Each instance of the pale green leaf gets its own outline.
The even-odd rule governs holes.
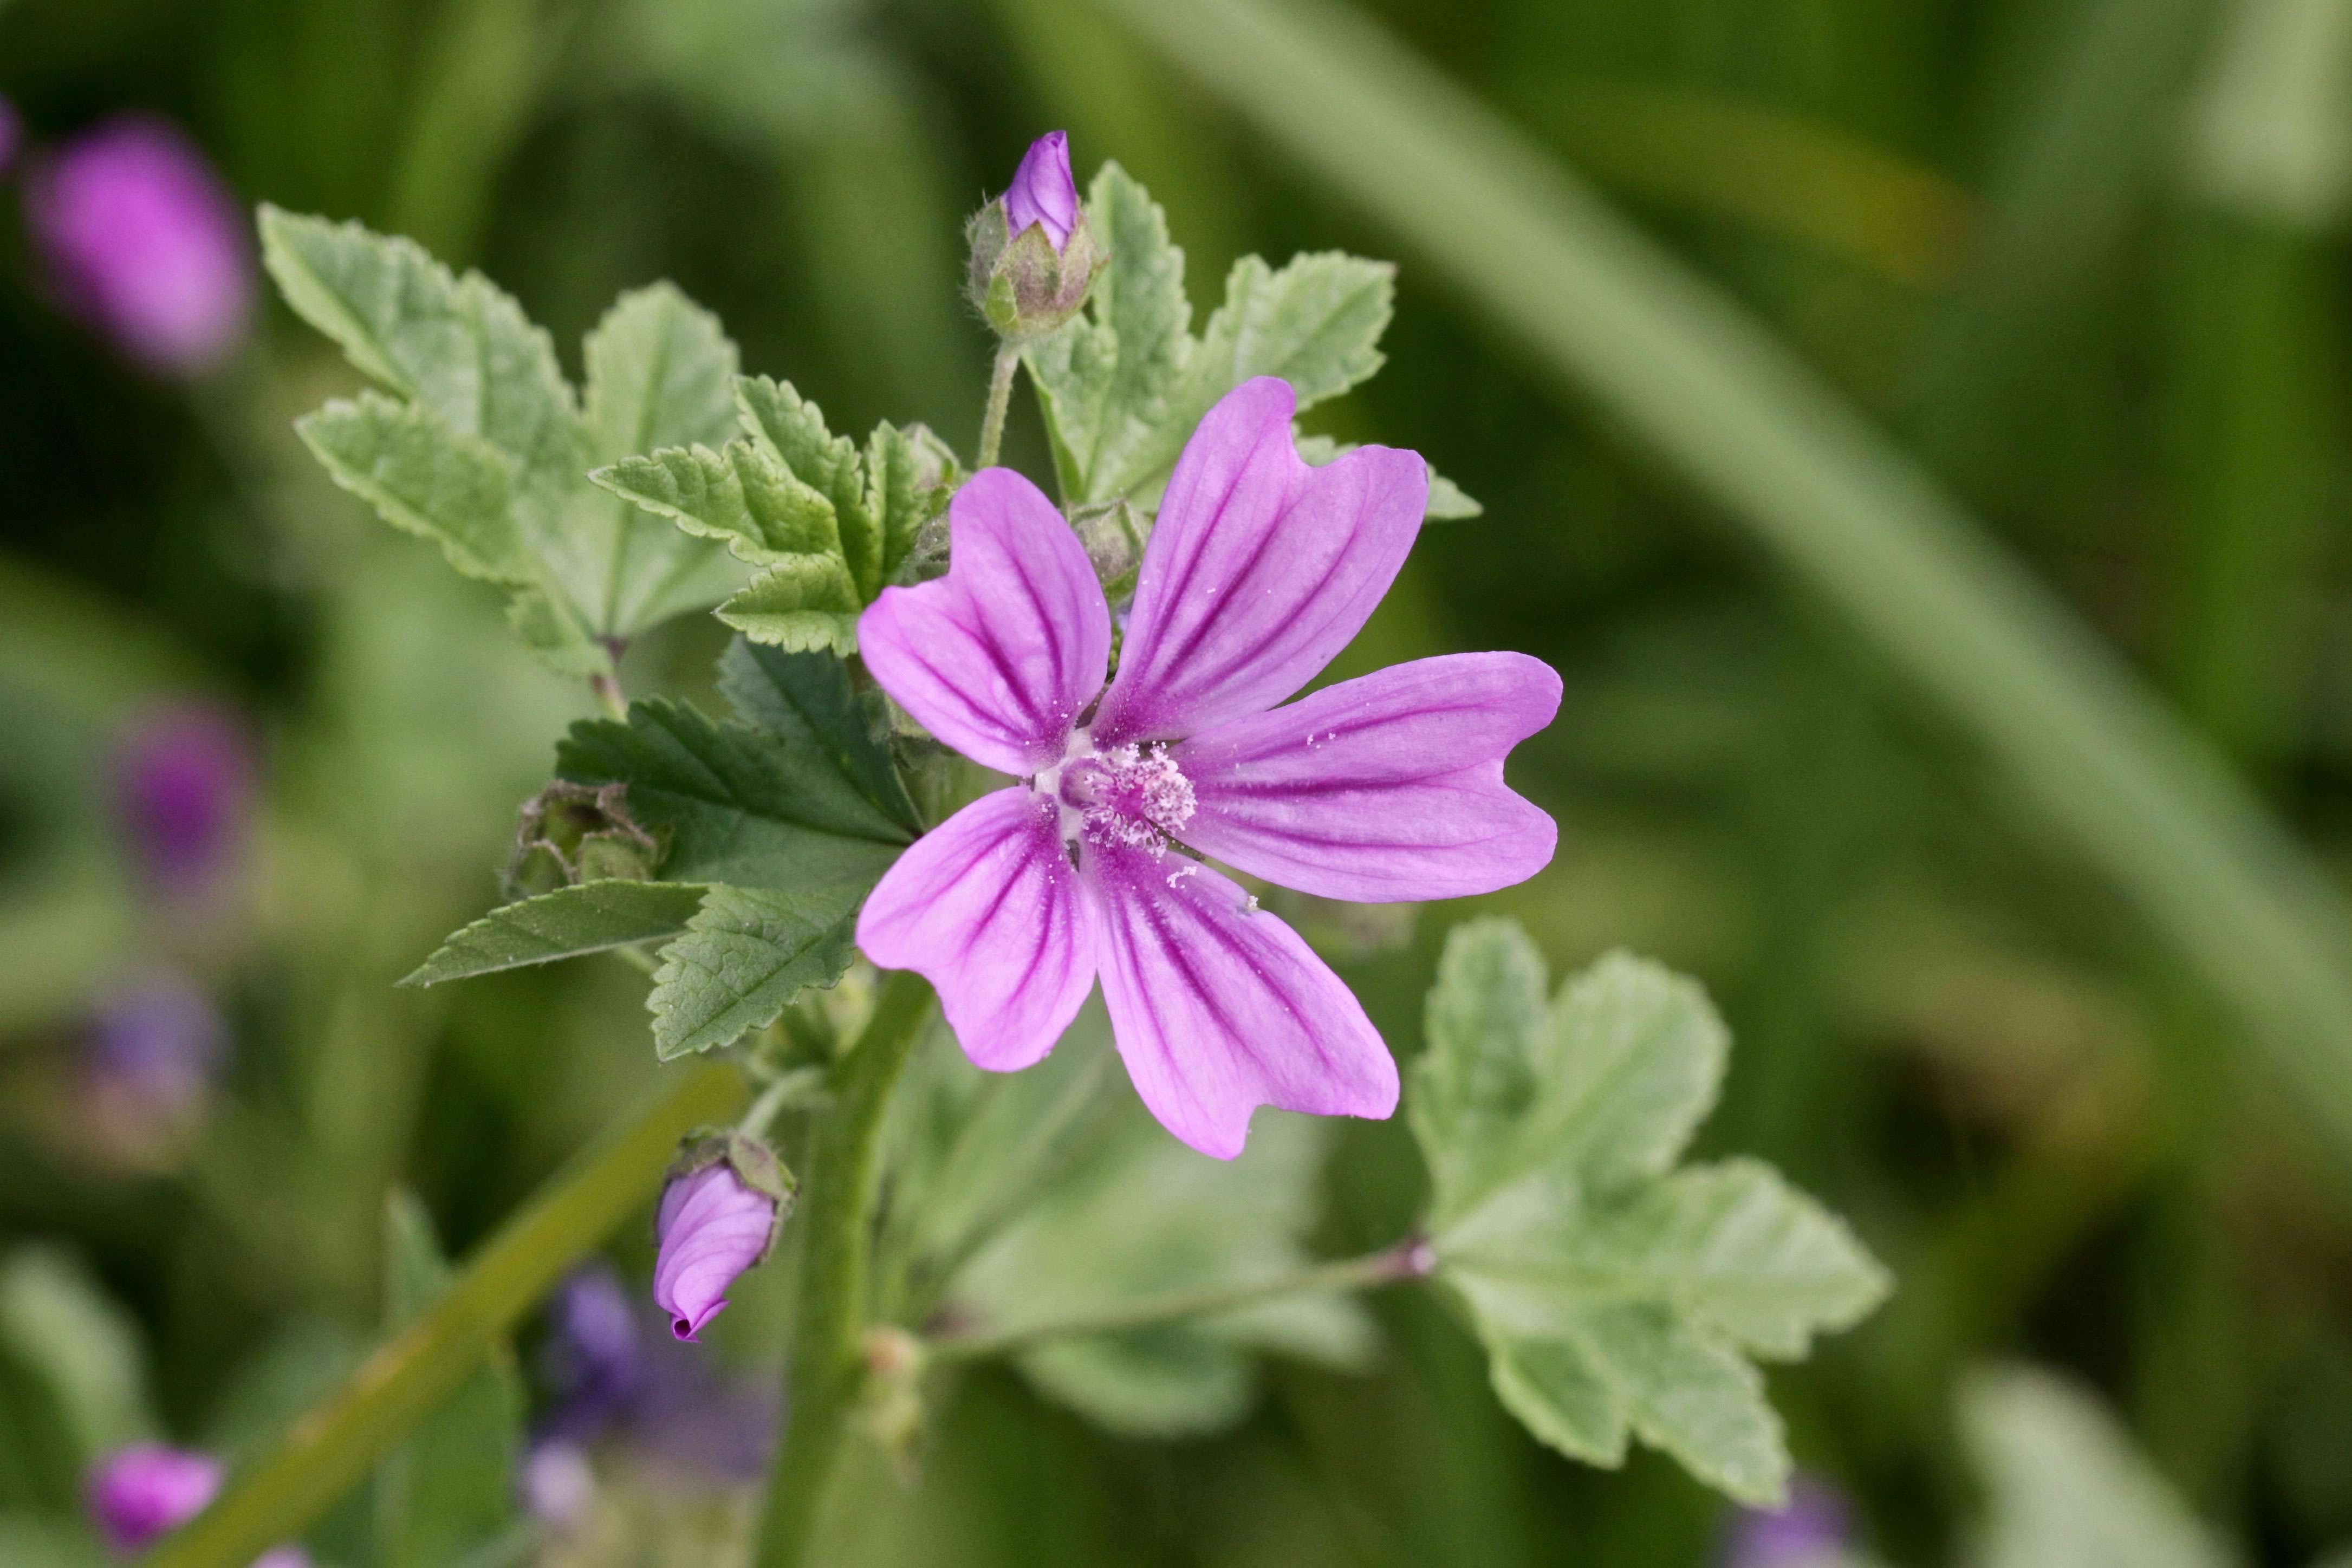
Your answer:
[[[861,605],[880,591],[884,551],[881,524],[870,507],[865,475],[855,445],[847,437],[832,434],[817,404],[801,397],[790,384],[764,377],[738,378],[736,394],[742,427],[754,440],[764,441],[793,476],[825,498],[835,516],[837,548],[846,563]]]
[[[389,523],[436,541],[453,566],[465,575],[508,585],[530,584],[537,580],[538,564],[514,524],[509,503],[509,465],[505,456],[478,437],[461,434],[420,404],[401,403],[370,391],[351,401],[334,400],[296,422],[297,432],[338,485],[368,501]]]
[[[401,984],[419,987],[672,937],[683,932],[701,903],[704,887],[683,883],[609,880],[587,882],[501,906],[456,933]]]
[[[1748,1503],[1777,1501],[1790,1468],[1780,1426],[1748,1356],[1801,1357],[1816,1333],[1847,1327],[1876,1305],[1888,1289],[1885,1273],[1841,1221],[1754,1161],[1673,1168],[1717,1093],[1728,1038],[1699,988],[1653,964],[1613,953],[1569,980],[1548,1003],[1542,957],[1515,923],[1481,920],[1452,933],[1427,1004],[1428,1051],[1413,1071],[1411,1123],[1432,1168],[1440,1277],[1464,1300],[1488,1350],[1496,1395],[1542,1440],[1589,1463],[1617,1464],[1632,1435],[1674,1454],[1696,1475]]]
[[[688,534],[724,542],[740,560],[762,569],[794,560],[828,561],[839,570],[845,603],[857,605],[831,502],[798,478],[762,444],[739,439],[719,452],[705,446],[673,448],[625,459],[595,472],[593,481],[637,507],[676,524]]]
[[[1973,1373],[1960,1389],[1959,1419],[1962,1437],[1987,1490],[1988,1514],[1967,1559],[1973,1568],[2231,1568],[2240,1561],[2190,1511],[2094,1397],[2065,1381],[2030,1367],[2006,1366]]]
[[[840,887],[821,885],[805,891],[722,886],[712,888],[684,934],[663,950],[647,1006],[654,1014],[656,1052],[663,1061],[730,1044],[746,1033],[764,1028],[807,990],[837,983],[855,957],[855,905],[845,913]]]
[[[1111,259],[1095,284],[1086,313],[1024,350],[1024,360],[1038,387],[1066,502],[1108,500],[1122,493],[1110,479],[1135,468],[1140,453],[1161,445],[1158,434],[1190,349],[1191,307],[1184,292],[1184,252],[1170,241],[1164,213],[1144,189],[1114,162],[1106,162],[1090,185],[1088,222]]]
[[[585,413],[594,459],[606,462],[660,448],[724,443],[735,423],[732,389],[738,368],[737,350],[715,319],[666,283],[623,296],[585,340]],[[583,517],[583,527],[601,526],[611,536],[593,546],[609,562],[599,621],[625,637],[680,612],[707,607],[740,584],[742,575],[717,550],[625,503],[606,503],[604,519]]]
[[[960,466],[951,449],[921,423],[904,428],[883,423],[869,436],[865,459],[868,509],[879,521],[883,546],[877,588],[896,580],[923,527],[944,510],[960,476]]]
[[[766,570],[718,608],[718,619],[752,641],[791,652],[827,652],[845,658],[856,652],[857,612],[853,591],[843,580],[838,561],[804,556]]]
[[[584,414],[547,338],[511,299],[477,274],[454,275],[411,242],[265,207],[261,222],[266,260],[289,303],[393,396],[331,405],[304,423],[304,435],[332,474],[397,526],[436,538],[459,570],[508,585],[515,627],[549,664],[567,674],[608,673],[615,648],[665,618],[713,605],[740,586],[748,574],[724,551],[595,490],[586,477],[596,462],[657,446],[724,440],[734,421],[735,350],[714,320],[666,284],[623,297],[584,346],[591,383]]]
[[[384,1568],[442,1568],[503,1533],[515,1516],[514,1466],[520,1446],[524,1403],[520,1379],[510,1348],[500,1342],[473,1373],[382,1461],[375,1475],[376,1562]],[[451,1278],[429,1217],[412,1194],[397,1190],[387,1199],[385,1225],[385,1331],[394,1335],[438,1300]]]

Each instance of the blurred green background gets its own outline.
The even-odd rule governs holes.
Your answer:
[[[792,377],[846,428],[920,418],[970,450],[989,345],[958,297],[961,224],[1041,130],[1067,125],[1081,177],[1116,157],[1165,204],[1200,302],[1236,256],[1341,246],[1402,264],[1388,368],[1315,426],[1422,450],[1487,512],[1432,528],[1344,670],[1462,648],[1524,649],[1560,670],[1568,699],[1512,774],[1562,825],[1553,867],[1486,904],[1525,919],[1559,969],[1622,944],[1703,977],[1739,1040],[1708,1148],[1765,1155],[1852,1219],[1901,1282],[1878,1318],[1772,1382],[1802,1466],[1847,1490],[1890,1562],[1945,1562],[1972,1495],[1950,1428],[1955,1375],[1990,1353],[2061,1364],[2104,1391],[2171,1481],[2263,1562],[2300,1564],[2352,1533],[2352,1031],[2273,989],[2260,924],[2198,881],[2206,853],[2275,890],[2328,988],[2352,823],[2345,214],[2352,9],[2333,0],[1383,0],[1358,6],[1541,156],[1480,168],[1587,182],[1651,246],[1560,218],[1724,364],[1800,366],[1871,444],[1787,420],[1856,474],[1931,475],[1977,540],[2064,604],[2053,669],[2101,694],[2112,654],[2163,706],[2117,700],[2191,800],[2216,757],[2268,817],[2137,838],[2128,784],[2055,746],[2039,773],[1986,711],[2034,711],[1935,608],[1824,570],[1757,517],[1807,489],[1797,447],[1733,454],[1758,497],[1707,466],[1704,402],[1675,427],[1678,361],[1599,315],[1580,362],[1495,304],[1543,284],[1526,234],[1416,233],[1449,212],[1404,164],[1346,189],[1284,117],[1317,113],[1215,62],[1232,6],[1168,0],[0,0],[0,89],[24,116],[33,157],[131,109],[182,125],[242,200],[357,218],[488,272],[572,350],[617,290],[668,276],[723,319],[753,371]],[[353,378],[274,301],[226,363],[177,381],[134,369],[61,302],[17,216],[19,181],[0,190],[0,1319],[30,1258],[117,1302],[171,1432],[230,1445],[276,1385],[311,1390],[376,1322],[377,1218],[394,1183],[416,1189],[458,1254],[656,1075],[635,973],[593,961],[415,994],[390,983],[492,898],[516,804],[547,777],[553,735],[592,706],[511,643],[496,601],[325,483],[289,422]],[[1543,1452],[1493,1403],[1476,1348],[1432,1301],[1382,1297],[1386,1357],[1362,1379],[1277,1366],[1257,1415],[1230,1437],[1161,1446],[1105,1439],[1002,1373],[976,1377],[943,1420],[919,1493],[875,1479],[876,1559],[959,1563],[1696,1564],[1709,1558],[1723,1507],[1656,1454],[1601,1475]],[[231,716],[251,751],[256,799],[227,882],[191,902],[151,886],[123,821],[123,747],[189,702]],[[161,967],[190,979],[226,1020],[227,1066],[193,1108],[100,1135],[85,1059],[112,997]],[[1412,1218],[1420,1169],[1401,1125],[1349,1125],[1330,1175],[1329,1251],[1380,1246]],[[1409,949],[1342,967],[1405,1056],[1451,909],[1433,908]],[[702,690],[719,628],[682,625],[631,652],[631,690]],[[47,1505],[62,1483],[0,1430],[0,1507]],[[1370,74],[1358,107],[1454,124],[1457,109]],[[1042,476],[1044,440],[1024,394],[1010,453]]]

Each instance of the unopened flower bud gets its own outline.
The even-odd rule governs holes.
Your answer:
[[[998,335],[1016,342],[1052,331],[1070,319],[1081,307],[1102,259],[1072,176],[1066,132],[1055,131],[1034,142],[1024,156],[1008,192],[981,209],[967,229],[971,248],[970,288],[973,302]]]
[[[175,377],[196,376],[219,365],[242,340],[250,312],[255,275],[242,210],[199,151],[175,127],[158,120],[129,116],[99,127],[29,169],[25,204],[28,228],[64,302],[109,337],[125,355],[157,373]]]
[[[153,1443],[139,1443],[121,1448],[101,1461],[91,1475],[87,1490],[88,1508],[94,1523],[114,1551],[124,1556],[135,1555],[203,1511],[216,1494],[224,1476],[224,1466],[211,1456]]]
[[[763,1143],[739,1134],[720,1134],[692,1140],[670,1175],[656,1216],[657,1257],[654,1280],[654,1300],[670,1318],[675,1338],[688,1342],[728,1304],[725,1292],[741,1273],[764,1260],[772,1248],[796,1190],[794,1180]]]

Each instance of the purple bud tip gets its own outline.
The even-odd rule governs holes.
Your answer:
[[[1071,169],[1066,131],[1056,131],[1036,140],[1026,152],[1003,198],[1009,232],[1017,236],[1033,224],[1042,224],[1057,255],[1066,248],[1078,219],[1079,199]]]
[[[221,363],[241,338],[249,314],[254,279],[242,209],[188,138],[166,121],[123,116],[88,132],[28,171],[25,212],[33,240],[64,303],[110,337],[125,355],[158,374],[194,377]]]
[[[23,143],[23,127],[21,118],[10,101],[0,96],[0,178],[5,178],[13,168]]]
[[[728,1304],[724,1293],[733,1281],[764,1254],[773,1228],[777,1205],[772,1198],[746,1186],[728,1165],[720,1161],[671,1182],[663,1196],[656,1220],[659,1249],[654,1277],[654,1300],[671,1319],[673,1335],[679,1341],[696,1341],[699,1330]]]
[[[120,1555],[133,1555],[203,1511],[217,1491],[225,1474],[221,1463],[208,1455],[142,1442],[118,1450],[98,1464],[88,1483],[87,1500],[91,1519],[110,1545]]]
[[[1724,1568],[1811,1568],[1846,1551],[1853,1540],[1851,1511],[1843,1497],[1835,1489],[1815,1479],[1801,1477],[1793,1484],[1788,1504],[1778,1511],[1743,1510],[1734,1518],[1723,1556]]]
[[[245,842],[254,790],[254,765],[245,732],[227,712],[206,705],[190,703],[156,711],[132,724],[119,744],[114,768],[117,803],[124,832],[148,880],[168,895],[197,900],[217,889],[226,874],[234,870]]]

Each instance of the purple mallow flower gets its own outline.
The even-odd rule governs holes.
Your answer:
[[[1272,883],[1358,903],[1449,898],[1487,892],[1528,878],[1552,858],[1555,824],[1503,783],[1505,754],[1552,719],[1561,683],[1541,662],[1508,652],[1433,657],[1338,685],[1278,708],[1354,638],[1399,570],[1423,518],[1428,468],[1415,453],[1368,445],[1318,469],[1297,455],[1290,386],[1264,377],[1234,390],[1205,416],[1178,462],[1141,563],[1118,672],[1106,688],[1111,613],[1083,548],[1051,501],[1015,472],[991,468],[967,482],[950,506],[951,570],[943,580],[885,591],[859,622],[860,653],[885,691],[946,745],[1023,783],[982,797],[919,841],[882,879],[859,916],[858,945],[876,964],[929,977],[967,1054],[984,1069],[1030,1066],[1051,1050],[1100,977],[1118,1049],[1143,1101],[1177,1138],[1218,1158],[1240,1152],[1255,1106],[1385,1118],[1399,1096],[1395,1062],[1352,995],[1295,933],[1218,871],[1172,850],[1181,843]]]
[[[254,787],[252,754],[243,729],[227,712],[192,702],[152,712],[130,727],[118,746],[114,765],[115,792],[123,830],[148,880],[169,896],[198,900],[215,890],[236,867],[247,837]]]
[[[1033,225],[1042,225],[1056,253],[1066,247],[1079,214],[1079,199],[1071,167],[1066,131],[1056,131],[1036,140],[1026,152],[1003,198],[1008,228],[1015,236]]]
[[[91,1019],[83,1070],[104,1111],[143,1126],[176,1122],[196,1107],[228,1057],[229,1030],[206,993],[173,969],[142,971],[118,982],[102,994]]]
[[[1742,1510],[1736,1515],[1727,1536],[1722,1560],[1723,1568],[1813,1568],[1840,1560],[1853,1541],[1851,1514],[1843,1498],[1836,1490],[1811,1478],[1800,1478],[1791,1488],[1789,1502],[1780,1510]]]
[[[724,1160],[674,1178],[663,1193],[656,1220],[659,1248],[654,1280],[654,1300],[671,1319],[673,1335],[688,1342],[728,1304],[724,1292],[740,1275],[764,1256],[774,1234],[778,1207],[775,1197],[750,1187]]]
[[[225,1473],[222,1464],[211,1456],[154,1443],[137,1443],[118,1450],[98,1464],[89,1481],[86,1497],[90,1516],[111,1548],[124,1556],[134,1555],[203,1511],[217,1492]]]
[[[243,335],[252,301],[253,267],[242,210],[198,150],[175,127],[156,119],[126,115],[88,132],[28,170],[26,207],[28,228],[64,302],[105,333],[125,355],[157,373],[178,377],[198,375],[223,361]]]

